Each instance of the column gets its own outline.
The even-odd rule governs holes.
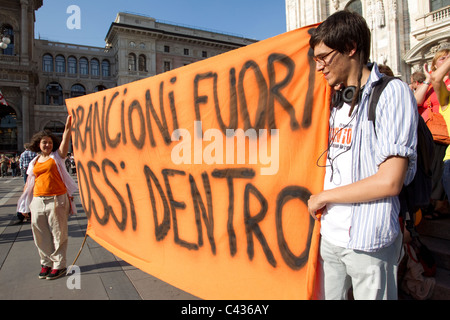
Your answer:
[[[29,30],[28,13],[28,9],[29,1],[27,0],[22,0],[20,1],[21,7],[21,27],[20,40],[21,38],[20,44],[21,46],[20,51],[20,55],[21,61],[24,65],[29,63],[29,36],[30,38]]]
[[[28,87],[23,87],[21,88],[22,98],[22,119],[23,141],[27,143],[30,139],[30,125],[31,127],[30,118],[30,88]]]

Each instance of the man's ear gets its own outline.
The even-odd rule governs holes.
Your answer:
[[[353,42],[352,45],[351,49],[350,49],[348,54],[350,58],[351,57],[354,56],[357,50],[357,46],[355,42]]]

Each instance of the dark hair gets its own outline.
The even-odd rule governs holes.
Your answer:
[[[393,78],[394,74],[392,70],[389,66],[383,64],[379,64],[381,65],[378,65],[379,71],[384,74],[388,76],[392,76]]]
[[[60,141],[51,131],[47,130],[43,130],[34,134],[29,144],[29,149],[32,151],[37,153],[41,151],[40,147],[40,143],[43,137],[49,137],[53,140],[53,145],[52,152],[57,151],[60,145]]]
[[[330,16],[314,30],[310,39],[310,45],[313,50],[318,43],[322,42],[331,49],[334,49],[341,53],[349,53],[356,45],[356,53],[361,54],[361,61],[363,65],[367,65],[370,55],[371,35],[370,30],[364,18],[356,12],[353,12],[346,10],[336,12]]]
[[[357,91],[354,97],[350,111],[351,114],[355,105],[358,103],[358,98],[360,94],[362,73],[363,67],[369,63],[371,39],[371,32],[364,18],[357,13],[346,10],[336,12],[330,16],[313,31],[309,42],[312,49],[317,45],[322,42],[328,47],[342,53],[347,53],[356,48],[355,56],[359,57],[359,61],[360,67],[358,75],[358,82]]]

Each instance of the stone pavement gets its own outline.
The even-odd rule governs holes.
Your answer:
[[[16,204],[23,188],[23,178],[17,178],[8,177],[0,179],[0,300],[145,300],[199,300],[198,298],[174,287],[132,266],[115,256],[88,237],[75,265],[80,269],[73,268],[70,275],[53,280],[44,280],[37,278],[40,271],[39,256],[33,240],[30,222],[26,222],[16,225],[10,225],[15,219]],[[68,265],[72,264],[80,249],[84,239],[87,223],[87,219],[80,202],[80,198],[76,195],[77,214],[69,218],[69,241],[67,259]]]

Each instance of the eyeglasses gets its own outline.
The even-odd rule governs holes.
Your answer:
[[[326,63],[325,58],[337,50],[333,50],[328,53],[324,55],[318,56],[314,56],[313,59],[316,63],[318,63],[323,66],[325,66],[329,64],[329,62],[327,62]]]

